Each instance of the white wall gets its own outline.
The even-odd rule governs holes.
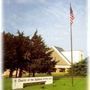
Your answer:
[[[73,51],[73,63],[79,62],[80,60],[84,59],[84,55],[82,51]],[[61,52],[71,63],[71,51],[64,51],[62,52]]]

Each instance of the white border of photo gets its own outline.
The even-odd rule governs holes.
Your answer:
[[[87,7],[88,5],[88,19],[87,17],[88,21],[88,25],[86,26],[88,26],[87,39],[87,53],[89,57],[88,62],[88,90],[90,90],[90,0],[88,0],[87,4],[88,2]]]
[[[2,90],[3,85],[2,82],[2,55],[3,57],[2,53],[3,55],[2,50],[2,37],[1,35],[3,28],[2,29],[3,24],[2,26],[3,22],[2,24],[3,19],[2,21],[3,13],[2,5],[3,7],[3,2],[2,1],[4,0],[0,0],[0,90]],[[87,53],[89,57],[90,55],[90,29],[89,31],[90,27],[90,0],[87,0],[87,8],[86,9],[88,13],[87,22],[88,20],[87,28],[88,26],[87,30],[88,28],[87,35],[87,48],[86,46],[87,50]],[[88,60],[88,68],[89,66],[88,71],[88,90],[90,90],[90,57]],[[86,12],[86,14],[87,14],[87,13]]]
[[[3,9],[2,11],[3,2],[2,1],[4,0],[0,0],[0,90],[2,90],[3,85],[2,82],[2,55],[3,57],[2,52],[2,34],[1,36],[2,30],[2,18],[3,14],[2,16],[3,12],[2,14]]]

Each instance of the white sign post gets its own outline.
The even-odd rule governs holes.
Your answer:
[[[34,83],[37,82],[35,83],[40,82],[44,82],[46,84],[52,84],[53,82],[53,77],[51,76],[47,77],[37,77],[23,78],[12,78],[12,89],[20,89],[24,87],[22,86],[26,83]]]

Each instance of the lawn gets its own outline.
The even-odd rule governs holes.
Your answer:
[[[71,82],[71,78],[69,77],[61,77],[60,79],[60,77],[56,80],[54,80],[54,83],[50,85],[46,85],[42,84],[43,85],[39,84],[41,85],[34,85],[28,86],[20,90],[87,90],[87,81],[85,77],[74,77],[74,85],[72,88]],[[12,90],[11,87],[11,79],[9,78],[4,78],[4,83],[3,81],[4,85],[2,86],[4,86],[4,90]]]

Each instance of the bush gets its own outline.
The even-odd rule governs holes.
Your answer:
[[[87,58],[85,58],[85,59],[73,65],[69,70],[69,73],[71,76],[72,72],[72,67],[73,69],[73,75],[76,76],[86,76],[87,74]]]

